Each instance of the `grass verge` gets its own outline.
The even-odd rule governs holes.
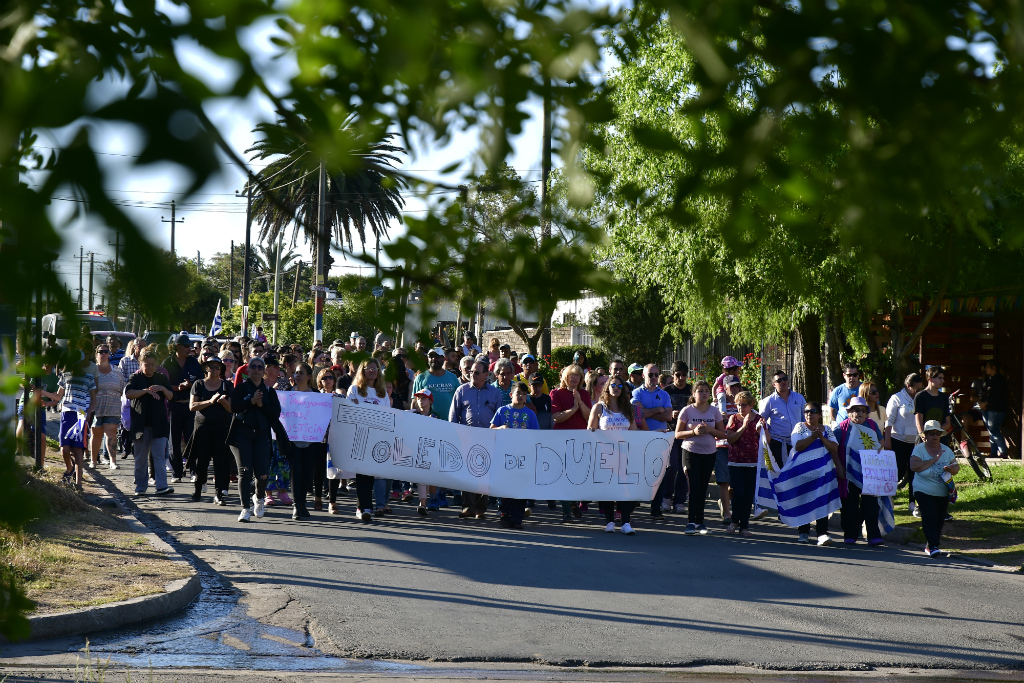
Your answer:
[[[170,560],[164,553],[153,548],[144,537],[134,532],[119,516],[117,508],[101,508],[88,503],[85,496],[103,494],[102,490],[87,480],[84,495],[63,484],[60,479],[64,466],[59,454],[50,450],[47,454],[47,468],[38,473],[25,472],[22,485],[34,492],[40,504],[41,515],[29,523],[20,534],[0,527],[0,564],[6,572],[15,575],[24,586],[28,597],[36,602],[35,614],[56,612],[114,602],[163,591],[166,582],[188,577],[188,568]]]
[[[965,460],[961,460],[961,469],[954,479],[958,489],[958,501],[949,508],[954,521],[946,523],[943,528],[943,547],[961,554],[984,558],[1000,564],[1018,566],[1024,565],[1024,465],[989,461],[993,476],[993,482],[981,482]],[[924,543],[920,520],[909,514],[907,489],[900,490],[894,501],[896,508],[896,523],[918,529],[910,541]]]

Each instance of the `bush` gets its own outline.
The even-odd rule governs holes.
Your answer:
[[[569,345],[552,349],[551,358],[552,365],[557,364],[560,368],[572,363],[575,353],[582,350],[586,355],[588,364],[590,368],[602,367],[607,368],[609,362],[606,352],[602,349],[595,347],[584,345]]]

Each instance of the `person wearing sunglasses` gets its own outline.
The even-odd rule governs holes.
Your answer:
[[[780,369],[773,374],[774,392],[760,401],[758,412],[766,421],[769,432],[769,447],[774,457],[780,466],[784,465],[791,445],[791,436],[794,430],[804,419],[804,411],[807,403],[804,397],[798,392],[791,390],[788,374]],[[760,511],[755,511],[755,517],[759,516]]]
[[[477,360],[472,367],[472,383],[462,384],[455,390],[449,409],[448,420],[453,423],[482,428],[489,429],[494,416],[502,404],[502,395],[501,390],[487,382],[488,374],[488,365],[486,360]],[[463,508],[458,517],[465,519],[472,518],[485,519],[488,502],[488,495],[464,491],[462,495]]]
[[[880,401],[881,391],[879,385],[873,380],[866,380],[860,384],[858,395],[865,400],[869,408],[869,416],[874,422],[880,426],[884,426],[887,421],[885,408]],[[886,444],[886,450],[890,449],[888,444]]]
[[[114,470],[119,469],[116,462],[117,450],[117,430],[121,420],[121,395],[126,385],[126,380],[118,368],[111,365],[109,344],[102,343],[97,346],[95,355],[96,369],[94,376],[96,387],[96,399],[93,405],[92,435],[91,444],[91,467],[100,466],[100,451],[101,443],[104,439],[109,461],[109,469]]]
[[[820,441],[822,445],[831,456],[839,478],[845,478],[845,465],[839,457],[839,449],[838,440],[830,427],[822,423],[822,405],[816,401],[809,401],[804,408],[804,420],[796,425],[791,436],[795,452],[799,453],[811,447],[815,441]],[[816,542],[818,546],[824,546],[831,545],[832,541],[828,534],[828,516],[815,521]],[[798,528],[798,540],[805,543],[810,541],[810,523]]]
[[[847,410],[852,398],[859,397],[860,379],[861,375],[859,367],[851,362],[843,367],[844,383],[834,388],[830,395],[828,402],[833,424],[837,424],[847,419],[848,415]]]

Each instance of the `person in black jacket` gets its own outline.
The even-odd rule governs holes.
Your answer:
[[[249,362],[248,377],[237,386],[232,393],[230,403],[234,415],[228,441],[229,446],[236,462],[242,510],[237,521],[248,522],[254,513],[260,519],[264,513],[263,503],[270,466],[272,426],[279,421],[281,406],[275,389],[264,382],[265,365],[262,359],[254,357]],[[253,498],[252,481],[255,476],[256,482],[255,500]]]
[[[230,467],[228,457],[228,449],[225,442],[231,417],[229,397],[231,393],[230,385],[223,379],[224,365],[219,357],[211,356],[201,363],[206,378],[195,381],[191,389],[190,408],[196,415],[188,463],[196,473],[192,500],[198,502],[201,498],[202,487],[207,483],[209,465],[212,459],[214,468],[215,493],[212,501],[218,505],[225,505],[224,493],[229,487]]]
[[[983,418],[988,431],[992,454],[998,457],[1008,457],[1008,449],[1006,441],[1001,431],[1009,406],[1008,387],[1006,377],[1001,374],[999,361],[993,359],[988,361],[985,368],[987,378],[984,385],[984,401],[980,403],[983,413]]]

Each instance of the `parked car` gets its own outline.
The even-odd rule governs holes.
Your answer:
[[[103,311],[93,310],[77,311],[76,319],[70,319],[58,313],[44,315],[41,323],[43,336],[53,335],[58,346],[66,348],[70,339],[76,339],[81,336],[83,326],[88,326],[91,333],[102,331],[117,331],[116,325]]]

